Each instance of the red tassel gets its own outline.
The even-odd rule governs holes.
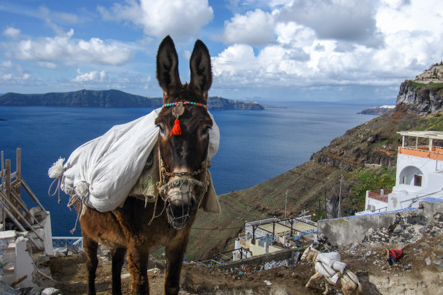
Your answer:
[[[170,133],[170,136],[177,135],[181,135],[181,129],[179,124],[179,120],[177,118],[174,123],[174,125]]]

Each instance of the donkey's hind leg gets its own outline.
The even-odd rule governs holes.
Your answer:
[[[96,295],[95,284],[96,272],[98,264],[97,254],[98,244],[97,242],[93,240],[83,233],[83,244],[87,259],[86,263],[88,275],[88,295]]]
[[[319,278],[323,277],[323,276],[320,272],[316,272],[313,276],[310,277],[312,278],[310,278],[305,286],[307,288],[309,288],[312,281]]]
[[[147,269],[149,254],[149,249],[147,249],[141,245],[136,245],[133,243],[129,243],[128,248],[128,268],[132,278],[132,294],[143,295],[149,294],[149,285],[147,273]]]
[[[120,295],[122,294],[121,287],[121,272],[126,252],[126,248],[114,248],[112,251],[112,294],[115,295]]]

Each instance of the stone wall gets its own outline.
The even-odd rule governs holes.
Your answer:
[[[273,253],[256,256],[250,258],[238,260],[238,261],[221,264],[216,267],[222,270],[227,270],[237,268],[241,266],[251,266],[263,264],[273,261],[280,261],[292,258],[295,254],[296,251],[301,253],[306,249],[301,247],[300,247],[295,249],[288,249]]]

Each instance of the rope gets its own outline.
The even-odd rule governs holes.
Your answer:
[[[70,230],[70,234],[71,232],[72,236],[77,229],[77,228],[80,216],[83,209],[83,203],[80,198],[76,195],[71,195],[67,206],[72,210],[72,207],[77,203],[81,204],[78,206],[80,206],[77,211],[77,217],[75,223],[74,228]]]
[[[359,283],[359,282],[355,282],[351,277],[349,274],[349,272],[350,272],[347,268],[344,273],[344,275],[346,275],[349,279],[349,280],[353,282],[357,287],[358,289]],[[357,276],[357,281],[358,281],[358,277]],[[355,274],[351,272],[351,273],[355,275]]]
[[[58,193],[58,202],[60,205],[61,201],[61,197],[60,193],[61,189],[61,177],[58,177],[53,180],[48,190],[48,194],[51,198],[52,197]],[[57,185],[55,189],[54,193],[51,193],[51,190],[53,186],[56,181],[57,181]]]
[[[154,208],[152,217],[150,221],[148,222],[148,226],[150,226],[153,220],[158,217],[162,215],[166,207],[166,202],[164,202],[164,205],[162,210],[160,214],[156,216],[156,211],[158,200],[158,195],[155,200]]]

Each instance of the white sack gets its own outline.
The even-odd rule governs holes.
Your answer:
[[[347,266],[347,264],[343,262],[338,261],[334,261],[333,265],[332,266],[333,269],[342,273],[344,273],[345,270]]]
[[[318,254],[316,260],[328,265],[328,266],[332,268],[334,262],[337,261],[341,261],[341,257],[339,253],[337,252],[332,252],[330,253],[324,253]]]
[[[327,278],[331,278],[338,272],[334,270],[326,264],[321,262],[316,262],[315,267],[316,271],[320,272],[321,274]]]
[[[61,177],[61,188],[67,195],[77,195],[84,204],[101,212],[112,211],[123,203],[140,175],[148,157],[156,143],[158,138],[158,129],[155,125],[155,120],[162,108],[158,108],[147,115],[128,123],[114,126],[105,134],[82,145],[73,152],[64,166],[64,171],[61,176],[59,172],[60,161],[56,162],[48,171],[50,177],[55,178]],[[213,122],[213,126],[209,133],[210,141],[208,155],[210,159],[217,153],[219,145],[220,135],[218,127],[210,113]]]

